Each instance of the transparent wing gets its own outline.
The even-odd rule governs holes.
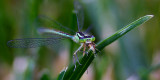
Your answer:
[[[35,24],[36,28],[37,29],[38,29],[42,27],[45,28],[49,29],[53,29],[57,31],[61,31],[65,33],[67,33],[73,35],[74,35],[75,31],[72,30],[66,27],[54,20],[46,16],[41,16],[43,15],[39,16],[38,17],[35,22],[36,26]],[[55,33],[55,35],[56,35],[56,34]]]
[[[26,38],[22,39],[17,39],[11,40],[7,42],[7,46],[13,48],[34,48],[42,46],[48,46],[55,45],[56,42],[60,40],[63,40],[65,38]]]
[[[84,34],[85,32],[86,34],[90,32],[90,30],[94,27],[91,25],[85,30]]]
[[[74,37],[72,35],[68,34],[70,32],[71,33],[75,32],[70,29],[51,19],[45,16],[39,16],[35,21],[35,28],[32,30],[35,30],[42,35],[33,34],[32,37],[37,37],[35,38],[30,38],[16,39],[8,41],[7,46],[13,48],[34,48],[42,46],[51,46],[57,44],[55,43],[59,43],[57,42],[63,39],[70,38]]]
[[[84,14],[82,5],[77,1],[74,1],[74,7],[77,18],[78,31],[80,32],[83,27],[84,23]]]

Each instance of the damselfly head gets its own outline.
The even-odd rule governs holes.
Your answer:
[[[75,36],[75,39],[78,40],[79,43],[93,43],[91,42],[95,41],[95,37],[92,35],[87,35],[82,32],[77,32]]]

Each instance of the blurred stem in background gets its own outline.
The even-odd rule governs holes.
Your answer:
[[[15,24],[14,18],[10,12],[9,10],[8,12],[9,8],[8,6],[10,6],[9,2],[5,0],[1,0],[0,3],[0,39],[1,37],[0,42],[0,63],[6,64],[7,62],[7,65],[11,65],[14,57],[13,55],[15,54],[9,54],[13,51],[9,51],[11,50],[7,48],[6,44],[7,40],[12,39],[10,38],[14,35],[11,35],[15,32],[13,32],[14,28],[13,27]]]
[[[69,64],[72,64],[73,62],[73,56],[74,50],[76,45],[74,43],[76,42],[70,41],[70,45],[69,58]],[[76,31],[77,24],[76,19],[76,15],[73,9],[72,13],[73,11],[72,15],[71,26],[70,28],[75,31]]]

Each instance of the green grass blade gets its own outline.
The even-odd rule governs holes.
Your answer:
[[[65,73],[64,74],[63,78],[62,76],[61,79],[66,80],[79,80],[81,76],[82,76],[93,60],[95,58],[93,53],[91,52],[89,52],[88,56],[86,55],[81,58],[80,57],[80,62],[82,65],[77,64],[77,69],[76,67],[75,71],[73,71],[74,69],[74,65],[69,66]],[[97,44],[96,48],[101,51],[104,47],[105,47],[119,38],[134,28],[142,24],[147,21],[153,17],[153,15],[148,15],[144,16],[135,21],[131,23],[125,27],[119,30],[115,33],[109,37],[102,41]]]
[[[57,79],[58,80],[62,80],[64,76],[65,72],[65,70],[62,70],[59,75]]]
[[[148,15],[144,16],[131,23],[123,28],[119,30],[115,33],[109,37],[97,44],[98,46],[99,44],[98,49],[100,50],[104,48],[106,46],[119,38],[134,28],[142,24],[147,21],[153,17],[153,15]]]
[[[145,69],[139,73],[140,75],[140,80],[149,80],[149,74],[150,76],[152,72],[153,73],[156,71],[160,69],[160,64],[156,64],[158,65],[153,66],[148,69]]]

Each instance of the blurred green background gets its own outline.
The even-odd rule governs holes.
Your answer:
[[[88,74],[84,73],[81,80],[136,80],[140,79],[147,80],[160,80],[160,71],[159,67],[160,61],[160,1],[158,0],[96,0],[81,0],[84,10],[85,16],[84,25],[83,30],[88,29],[86,28],[92,24],[93,28],[90,32],[96,36],[96,43],[104,39],[115,32],[131,22],[145,15],[149,14],[153,14],[154,18],[137,28],[127,34],[120,39],[110,45],[104,49],[99,56],[95,58],[95,59],[88,69]],[[30,38],[33,36],[27,34],[30,34],[34,26],[33,25],[34,20],[36,19],[38,15],[44,15],[50,17],[71,29],[75,30],[76,20],[75,16],[73,13],[73,0],[0,0],[0,80],[38,80],[43,78],[46,79],[56,79],[61,70],[65,68],[72,60],[72,55],[73,53],[79,45],[71,41],[64,41],[64,44],[60,44],[57,46],[62,46],[57,49],[45,47],[26,49],[16,49],[7,47],[7,41],[14,39],[25,38]]]

